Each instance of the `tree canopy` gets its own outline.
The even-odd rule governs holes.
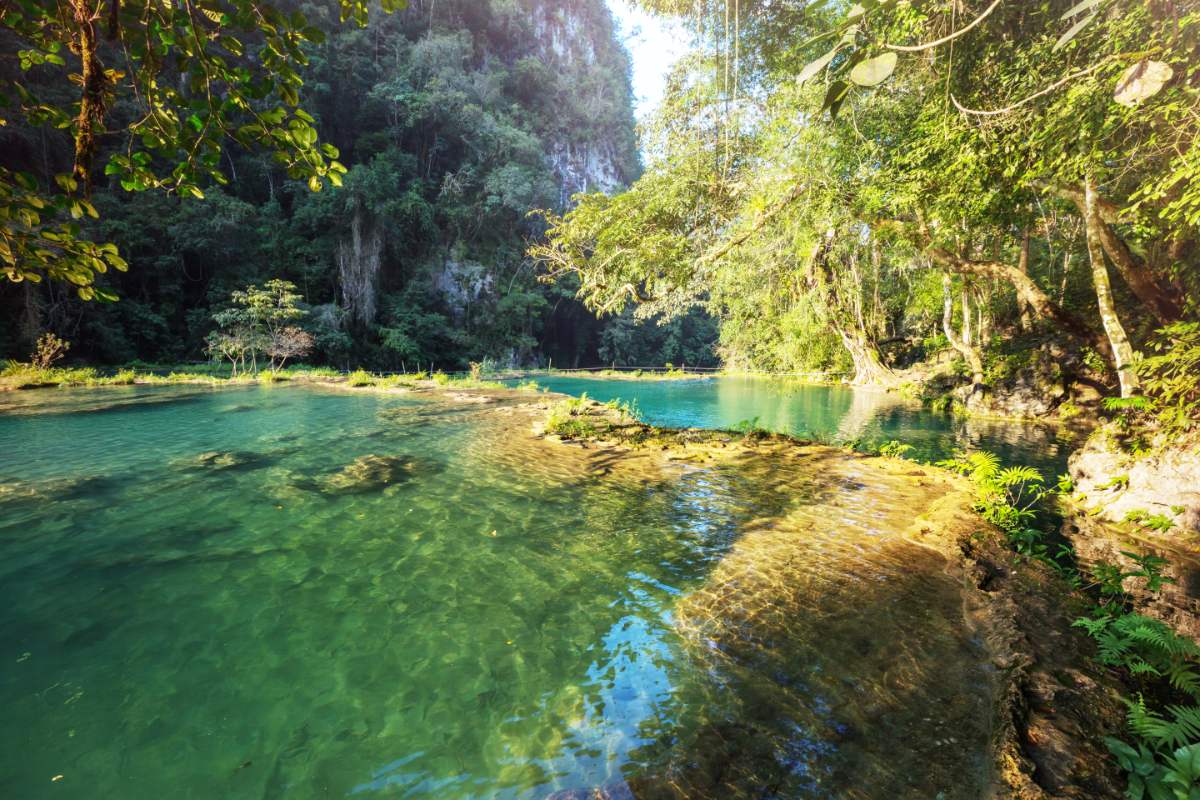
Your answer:
[[[951,347],[976,385],[996,381],[1021,335],[1037,332],[1060,339],[1068,354],[1055,361],[1080,378],[1136,393],[1135,354],[1155,327],[1195,316],[1196,260],[1200,107],[1196,58],[1200,11],[1193,2],[893,2],[777,4],[764,2],[688,3],[647,0],[652,10],[683,15],[695,28],[703,52],[680,66],[656,121],[655,160],[625,196],[589,196],[554,224],[535,254],[556,274],[576,274],[586,304],[603,312],[639,302],[644,313],[673,313],[699,304],[720,318],[725,362],[770,369],[851,368],[861,380],[888,381],[895,367],[937,348]]]
[[[112,292],[94,285],[95,274],[127,267],[114,245],[87,240],[74,220],[99,214],[89,198],[102,142],[108,144],[103,172],[129,191],[159,190],[203,199],[206,183],[228,183],[220,162],[227,140],[269,151],[292,178],[305,180],[317,192],[326,180],[338,186],[343,172],[336,146],[320,143],[313,117],[300,106],[301,69],[309,62],[304,45],[323,42],[325,34],[300,11],[256,0],[185,0],[180,4],[129,0],[20,0],[0,6],[0,36],[17,58],[19,71],[0,72],[0,124],[43,126],[67,132],[72,143],[71,171],[40,176],[0,165],[0,257],[4,277],[13,281],[65,280],[77,285],[80,298],[115,299]],[[365,26],[368,5],[362,0],[338,0],[341,17]],[[385,12],[402,8],[404,0],[381,0]]]

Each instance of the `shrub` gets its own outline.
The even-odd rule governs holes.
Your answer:
[[[902,458],[906,452],[913,450],[913,446],[896,440],[891,440],[879,446],[878,451],[880,456],[888,458]]]
[[[70,343],[47,331],[39,337],[30,358],[30,365],[36,369],[46,370],[62,359],[70,348]]]
[[[347,383],[353,387],[358,387],[373,386],[376,381],[375,377],[362,369],[358,369],[351,373],[347,377]]]
[[[546,432],[557,435],[567,439],[576,438],[585,438],[596,435],[598,431],[594,422],[586,416],[586,411],[588,400],[585,392],[579,398],[568,398],[561,401],[552,408],[545,427]]]

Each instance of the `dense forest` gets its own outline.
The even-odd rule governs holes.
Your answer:
[[[580,282],[588,306],[606,313],[636,306],[639,316],[678,315],[700,307],[720,320],[720,356],[726,366],[769,371],[839,370],[866,384],[928,383],[929,372],[903,368],[938,361],[955,373],[944,380],[966,386],[971,405],[1018,414],[1045,413],[1060,403],[1139,391],[1138,356],[1170,342],[1195,344],[1200,252],[1196,247],[1200,210],[1196,133],[1200,128],[1197,54],[1200,13],[1195,3],[1109,0],[1002,3],[803,3],[646,1],[646,7],[685,19],[701,45],[674,71],[668,96],[647,131],[650,164],[629,192],[591,195],[555,224],[537,255],[549,272]]]
[[[575,286],[540,283],[524,248],[546,227],[533,209],[565,210],[575,192],[614,191],[638,178],[641,168],[632,110],[628,55],[616,39],[612,18],[601,0],[571,2],[424,0],[392,14],[373,14],[363,27],[340,22],[336,3],[302,3],[298,8],[314,30],[297,71],[299,102],[323,146],[333,146],[346,170],[338,185],[312,192],[306,175],[294,175],[268,151],[225,137],[213,148],[212,174],[188,190],[150,191],[116,169],[129,142],[118,135],[98,135],[91,199],[97,218],[83,215],[85,237],[116,245],[128,272],[108,271],[93,285],[113,302],[81,300],[69,282],[0,282],[0,357],[25,358],[45,330],[73,343],[71,358],[104,364],[204,359],[206,339],[233,292],[274,278],[294,282],[306,313],[301,322],[316,343],[307,360],[342,367],[462,369],[470,359],[517,365],[621,363],[711,362],[715,329],[702,314],[664,326],[638,323],[629,315],[600,322],[574,298]],[[0,129],[0,167],[45,186],[72,169],[73,142],[65,130],[27,112]],[[73,87],[63,85],[54,53],[30,57],[5,29],[0,74],[11,111],[32,105],[16,86],[69,106]],[[118,96],[109,114],[121,123],[137,117],[141,96]],[[119,51],[101,40],[104,63],[122,63]]]

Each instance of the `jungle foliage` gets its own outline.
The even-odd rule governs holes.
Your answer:
[[[1200,8],[1195,2],[1045,0],[1017,3],[935,1],[811,2],[643,0],[643,6],[690,22],[702,47],[676,68],[666,100],[648,130],[651,159],[643,176],[625,194],[591,194],[565,215],[552,215],[548,242],[533,249],[551,277],[575,280],[588,307],[613,312],[634,304],[639,315],[676,315],[701,307],[720,320],[720,353],[728,365],[769,370],[849,370],[859,382],[898,383],[897,370],[943,353],[960,385],[982,391],[1028,376],[1130,397],[1146,389],[1136,366],[1157,335],[1180,343],[1180,327],[1197,321],[1200,206],[1200,98],[1198,48]]]
[[[683,360],[685,348],[666,340],[685,325],[645,326],[668,354],[639,352],[630,344],[628,319],[611,333],[573,299],[573,287],[540,285],[523,250],[543,229],[530,208],[564,209],[573,192],[626,185],[641,172],[630,97],[629,61],[602,0],[553,3],[542,0],[390,0],[369,13],[359,0],[206,0],[165,6],[141,1],[75,0],[57,4],[18,2],[0,7],[0,276],[0,356],[24,358],[38,334],[48,330],[74,343],[70,358],[105,363],[201,359],[233,292],[278,279],[294,283],[303,314],[294,321],[314,342],[311,360],[343,367],[459,369],[486,356],[515,363],[597,364],[603,344],[605,359]]]

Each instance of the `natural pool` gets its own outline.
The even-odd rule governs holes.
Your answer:
[[[538,384],[552,391],[576,395],[586,392],[590,398],[605,402],[615,399],[635,402],[643,420],[658,426],[727,429],[750,420],[769,430],[826,441],[853,442],[871,448],[895,439],[914,447],[908,456],[922,460],[941,460],[959,449],[982,449],[994,452],[1006,463],[1037,466],[1050,478],[1065,471],[1067,455],[1079,444],[1079,435],[1066,427],[1027,422],[959,417],[946,413],[933,413],[920,403],[877,390],[806,384],[788,380],[731,376],[675,380],[636,380],[534,375]]]
[[[311,388],[269,387],[32,391],[0,398],[0,744],[0,796],[16,798],[617,797],[975,798],[987,781],[991,670],[963,617],[960,584],[939,555],[895,536],[933,496],[816,448],[785,461],[746,457],[715,466],[669,465],[534,439],[515,400],[488,405]]]

